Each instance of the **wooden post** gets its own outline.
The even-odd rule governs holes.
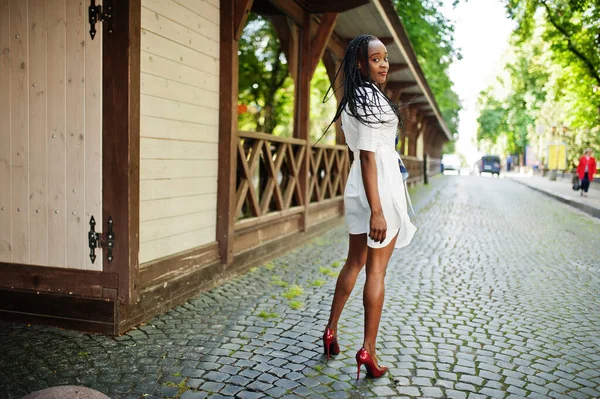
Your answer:
[[[312,73],[311,68],[311,48],[310,25],[311,21],[309,13],[305,13],[304,18],[303,26],[300,27],[297,84],[295,87],[295,136],[306,141],[306,149],[303,162],[300,169],[301,188],[304,198],[304,206],[303,231],[306,231],[308,227],[308,211],[310,200],[308,196],[309,182],[309,165],[311,154],[311,145],[309,137],[310,90],[310,82]]]
[[[103,220],[97,222],[102,232],[106,233],[107,219],[112,216],[114,223],[115,242],[112,262],[108,263],[105,254],[107,250],[103,249],[102,254],[105,258],[104,271],[118,274],[118,299],[124,305],[135,303],[139,292],[139,206],[140,106],[140,64],[141,0],[125,0],[113,2],[114,11],[113,31],[109,34],[107,24],[103,24],[103,148],[102,160]]]
[[[428,155],[425,151],[423,159],[423,181],[425,185],[428,185],[429,184],[428,173]]]
[[[343,85],[344,74],[342,70],[338,76],[338,79],[334,81],[336,73],[340,67],[341,62],[336,59],[335,56],[331,50],[326,50],[323,56],[323,61],[327,71],[332,88],[335,92],[334,94],[336,99],[336,110],[342,100],[343,96],[343,88],[340,87]],[[336,144],[346,144],[345,137],[341,128],[341,118],[335,123],[336,133]],[[339,90],[335,91],[335,90],[339,88]]]
[[[285,55],[287,61],[289,73],[293,80],[295,86],[297,83],[297,68],[298,64],[297,60],[298,54],[298,31],[297,26],[284,15],[276,15],[268,17],[270,20],[274,27],[280,42],[280,45]]]
[[[323,56],[326,46],[334,30],[338,15],[338,13],[324,13],[322,17],[315,36],[311,44],[311,52],[310,73],[311,79],[319,62]]]
[[[235,41],[239,41],[240,39],[250,11],[254,0],[234,0],[234,17],[233,21],[234,37]]]
[[[217,240],[219,244],[219,253],[222,264],[230,264],[233,260],[233,251],[237,158],[237,112],[238,90],[238,42],[235,38],[235,0],[221,0],[220,19],[220,63],[219,122],[218,192],[217,213]]]

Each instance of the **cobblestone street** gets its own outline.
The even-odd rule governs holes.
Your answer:
[[[19,398],[32,391],[61,384],[84,385],[118,399],[146,398],[384,398],[414,397],[481,398],[527,397],[534,398],[600,398],[600,221],[508,179],[448,176],[435,178],[437,190],[417,196],[418,231],[412,245],[393,254],[386,280],[386,299],[378,342],[380,363],[390,366],[390,372],[378,381],[363,376],[357,383],[354,355],[362,344],[362,293],[363,273],[341,319],[339,335],[342,354],[326,362],[320,340],[328,315],[335,279],[347,253],[347,236],[343,225],[299,248],[218,287],[120,337],[95,336],[45,327],[1,323],[0,398]]]

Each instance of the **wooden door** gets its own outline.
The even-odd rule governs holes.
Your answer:
[[[102,256],[98,256],[94,264],[90,262],[87,236],[91,214],[102,226],[102,30],[100,26],[93,41],[89,35],[88,12],[89,0],[0,0],[0,262],[79,269],[102,270]]]

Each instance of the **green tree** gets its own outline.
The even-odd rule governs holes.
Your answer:
[[[323,104],[324,97],[330,85],[330,80],[323,62],[320,61],[311,80],[311,95],[310,99],[311,103],[310,110],[310,137],[313,142],[317,141],[323,134],[335,115],[337,104],[334,96]],[[323,144],[335,144],[335,125],[332,125],[329,130],[320,142]]]
[[[241,128],[271,133],[279,126],[290,126],[293,115],[293,83],[289,73],[287,62],[275,30],[272,24],[266,19],[251,12],[239,43],[239,103],[248,107],[251,112],[240,113],[239,124]]]
[[[584,148],[600,146],[600,89],[587,64],[565,45],[565,37],[554,25],[541,16],[549,11],[543,4],[556,11],[549,2],[539,2],[544,7],[535,9],[536,1],[525,1],[512,4],[515,18],[519,23],[511,41],[512,60],[506,64],[500,84],[502,95],[492,95],[492,88],[480,96],[481,112],[478,120],[479,124],[478,141],[483,142],[495,134],[497,139],[501,137],[506,150],[521,152],[525,145],[530,143],[537,147],[538,156],[542,157],[546,145],[555,142],[567,142],[570,165],[574,166]],[[523,16],[537,13],[529,19]],[[589,2],[584,1],[580,4],[591,6]],[[586,15],[593,15],[589,8]],[[573,3],[564,3],[565,8]],[[564,18],[566,12],[558,15]]]
[[[543,39],[552,44],[551,48],[563,66],[568,66],[575,62],[579,62],[593,80],[600,86],[600,3],[596,0],[506,0],[506,6],[509,17],[517,22],[517,27],[515,31],[515,38],[521,41],[526,41],[531,38],[538,23],[537,16],[542,14],[545,22]]]
[[[444,17],[440,10],[442,6],[442,0],[393,0],[397,11],[406,29],[425,77],[435,97],[443,117],[452,133],[456,133],[458,125],[458,114],[460,110],[460,101],[453,89],[453,83],[448,76],[448,68],[454,59],[460,59],[460,53],[455,47],[453,38],[454,28],[451,22]]]
[[[477,120],[478,124],[477,136],[477,140],[481,141],[485,140],[489,141],[492,145],[496,143],[499,137],[508,133],[507,118],[507,111],[501,102],[498,100],[490,93],[490,89],[488,89],[480,94],[479,101],[479,105],[482,109]]]

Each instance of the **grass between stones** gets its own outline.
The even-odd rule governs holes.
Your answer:
[[[169,387],[178,388],[178,393],[172,398],[175,399],[179,399],[183,394],[184,393],[190,389],[191,388],[187,385],[187,381],[190,379],[186,378],[178,384],[176,384],[172,382],[165,382],[164,385]]]
[[[282,296],[289,300],[291,300],[303,294],[303,288],[297,284],[293,284],[287,291],[282,294]]]
[[[267,270],[273,270],[275,266],[273,263],[268,263],[264,265],[264,268]]]
[[[273,275],[271,279],[271,284],[279,286],[285,288],[288,286],[288,283],[283,280],[282,280],[281,276],[275,275]]]
[[[325,267],[319,267],[319,272],[327,276],[332,277],[337,277],[337,273],[329,268]]]
[[[279,315],[276,313],[261,311],[258,315],[258,317],[260,317],[264,319],[275,318],[279,318]]]

